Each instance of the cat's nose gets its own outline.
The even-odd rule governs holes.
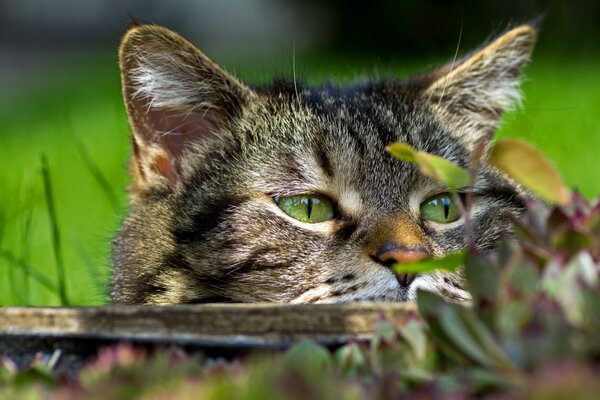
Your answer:
[[[399,263],[399,264],[416,262],[428,257],[429,253],[426,248],[422,246],[410,247],[403,246],[393,242],[386,242],[381,246],[373,256],[374,260],[386,266],[390,267],[394,264]],[[396,277],[401,285],[406,287],[411,284],[415,277],[415,275],[397,273]]]

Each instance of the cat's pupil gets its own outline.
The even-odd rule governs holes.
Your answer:
[[[444,197],[442,198],[442,202],[444,209],[444,216],[447,221],[450,211],[450,200],[448,197]]]
[[[312,211],[312,209],[313,199],[309,197],[309,198],[305,199],[307,200],[307,217],[310,219]]]

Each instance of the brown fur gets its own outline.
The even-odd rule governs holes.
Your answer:
[[[515,28],[467,58],[411,80],[382,79],[340,87],[327,84],[313,88],[285,80],[252,89],[221,69],[187,41],[165,28],[145,25],[132,28],[124,38],[119,52],[124,98],[132,130],[131,209],[115,241],[112,298],[114,302],[164,304],[221,301],[247,302],[264,301],[301,303],[361,301],[414,301],[417,287],[436,291],[454,300],[468,299],[459,275],[436,273],[418,276],[413,280],[398,279],[380,254],[384,251],[440,256],[465,247],[465,228],[462,220],[443,225],[419,219],[419,205],[428,198],[447,189],[420,173],[414,165],[392,158],[384,148],[395,140],[405,142],[420,150],[441,155],[467,168],[475,141],[494,133],[502,112],[518,99],[518,79],[535,42],[535,31],[530,25]],[[484,163],[478,169],[476,184],[463,190],[475,194],[472,222],[475,243],[483,249],[493,248],[495,241],[509,230],[506,216],[520,213],[526,194],[513,182]],[[301,194],[318,194],[330,198],[338,209],[335,219],[317,224],[300,223],[280,210],[273,198]]]

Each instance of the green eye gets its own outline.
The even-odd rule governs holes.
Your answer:
[[[313,223],[317,223],[327,221],[334,218],[333,204],[330,200],[323,196],[303,195],[295,195],[297,196],[281,197],[275,197],[276,204],[288,215],[293,218],[302,222]]]
[[[422,220],[431,221],[444,224],[453,222],[460,218],[460,212],[451,194],[447,193],[443,193],[428,199],[420,205],[420,215]]]

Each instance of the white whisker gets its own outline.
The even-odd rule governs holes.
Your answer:
[[[446,75],[446,80],[445,78],[443,89],[442,87],[442,92],[437,105],[437,108],[439,108],[445,93],[446,88],[451,74],[454,69],[457,58],[459,51],[462,37],[463,29],[463,22],[461,19],[461,23],[459,35],[455,52],[451,65],[450,70]]]

